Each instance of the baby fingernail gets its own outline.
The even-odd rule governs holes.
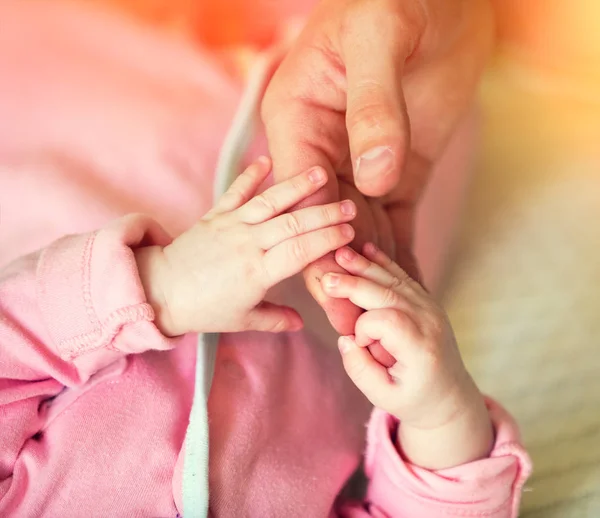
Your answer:
[[[340,254],[342,258],[346,261],[350,262],[354,260],[356,257],[356,253],[349,248],[345,248],[341,250]]]
[[[328,288],[333,288],[337,286],[339,284],[340,280],[339,276],[335,274],[327,274],[325,278],[325,286]]]
[[[370,255],[375,255],[378,251],[379,250],[375,244],[371,242],[370,242],[365,245],[365,252]]]
[[[342,214],[351,216],[355,215],[355,206],[353,202],[349,200],[346,200],[341,203],[340,209],[342,213]]]
[[[341,336],[338,341],[338,347],[341,353],[344,354],[348,352],[353,348],[355,347],[355,344],[351,338],[345,336]]]
[[[341,232],[344,237],[346,238],[350,238],[350,239],[354,237],[354,229],[349,225],[343,225],[341,228]]]
[[[312,184],[318,184],[322,183],[325,179],[326,175],[325,171],[320,168],[316,168],[309,172],[308,177]]]

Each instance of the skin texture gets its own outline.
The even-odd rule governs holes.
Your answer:
[[[472,99],[481,71],[491,46],[493,34],[489,6],[485,0],[323,0],[317,7],[299,38],[271,81],[262,105],[262,115],[274,164],[275,180],[280,181],[318,164],[331,176],[327,186],[303,201],[304,205],[325,203],[345,197],[354,201],[361,216],[360,225],[356,225],[355,249],[370,239],[395,258],[411,276],[418,278],[418,271],[411,252],[415,207],[426,184],[430,170],[444,149],[457,123]],[[325,273],[344,271],[330,254],[310,265],[304,272],[306,286],[325,311],[334,328],[341,334],[351,334],[362,310],[347,300],[327,297],[320,282]],[[373,355],[386,362],[391,360],[383,351],[372,350]]]

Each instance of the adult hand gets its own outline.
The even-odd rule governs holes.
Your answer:
[[[302,203],[319,204],[339,199],[341,189],[357,203],[359,218],[366,212],[376,230],[383,208],[391,222],[395,252],[375,237],[377,244],[396,258],[405,270],[415,277],[416,268],[410,252],[414,210],[432,165],[440,155],[471,99],[492,40],[491,16],[486,0],[322,0],[293,47],[271,81],[262,106],[262,115],[274,164],[275,177],[278,182],[316,165],[322,166],[331,178],[324,188]],[[325,273],[343,271],[330,254],[306,269],[304,273],[308,289],[325,310],[334,327],[342,334],[351,334],[360,310],[349,301],[329,298],[322,292],[320,280]],[[376,207],[363,196],[383,196],[383,206]]]

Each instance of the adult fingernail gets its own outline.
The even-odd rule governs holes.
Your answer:
[[[351,225],[342,225],[341,230],[342,235],[346,238],[352,239],[354,236],[354,230]]]
[[[327,274],[324,279],[325,285],[328,288],[334,288],[338,285],[340,281],[340,277],[338,275],[334,274]]]
[[[356,179],[363,182],[371,180],[378,176],[384,175],[392,171],[394,164],[394,155],[390,147],[383,146],[379,146],[368,151],[358,158],[356,166]]]
[[[356,345],[353,340],[349,337],[345,336],[341,336],[338,341],[338,347],[341,353],[344,354],[348,352],[352,349],[356,347]]]
[[[355,206],[353,202],[349,200],[348,200],[341,202],[341,206],[340,209],[342,213],[342,214],[351,216],[355,215],[356,209],[355,211]]]
[[[326,174],[324,170],[320,168],[316,168],[312,170],[311,170],[308,175],[309,180],[314,184],[318,184],[322,183],[325,179],[326,178]]]

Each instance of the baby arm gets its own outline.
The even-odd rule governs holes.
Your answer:
[[[449,322],[444,312],[418,283],[413,280],[395,263],[371,244],[366,244],[363,257],[346,246],[336,252],[336,260],[349,274],[328,274],[322,281],[325,292],[332,297],[347,298],[367,311],[357,320],[354,335],[340,337],[339,346],[346,371],[355,384],[377,408],[370,424],[366,468],[371,480],[369,500],[390,516],[445,516],[450,510],[457,514],[469,511],[496,517],[515,517],[517,512],[520,490],[529,472],[529,461],[519,445],[518,435],[513,422],[495,403],[485,400],[464,366]],[[371,356],[367,347],[377,342],[396,360],[390,368],[382,365]]]
[[[40,511],[29,507],[28,495],[35,493],[37,485],[30,482],[46,472],[48,456],[40,452],[47,448],[61,448],[51,441],[38,440],[63,404],[83,393],[89,385],[123,372],[126,366],[125,355],[152,349],[170,349],[179,342],[163,336],[153,324],[153,311],[146,301],[136,268],[132,249],[142,243],[169,244],[170,238],[154,221],[142,216],[128,216],[93,233],[63,237],[40,251],[18,259],[0,271],[0,516],[38,516]]]

